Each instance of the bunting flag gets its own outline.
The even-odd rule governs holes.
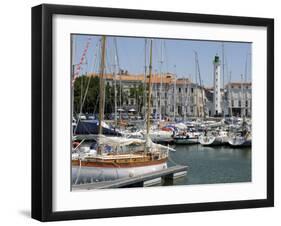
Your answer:
[[[82,53],[82,55],[80,59],[79,63],[75,68],[72,82],[72,86],[74,86],[74,83],[77,78],[78,78],[82,68],[82,65],[84,61],[90,45],[91,39],[92,38],[88,38],[87,42],[84,49]]]

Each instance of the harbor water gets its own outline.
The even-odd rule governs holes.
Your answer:
[[[209,147],[198,145],[178,145],[174,147],[177,152],[170,152],[170,159],[168,163],[169,166],[172,166],[176,164],[185,165],[189,167],[187,175],[184,177],[169,181],[162,185],[178,185],[201,184],[227,183],[244,182],[251,182],[251,148],[232,148],[228,146],[217,146]]]

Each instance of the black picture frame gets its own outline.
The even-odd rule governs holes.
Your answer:
[[[97,218],[116,217],[142,215],[203,211],[220,210],[252,208],[274,206],[274,19],[231,16],[195,14],[185,13],[153,11],[136,10],[128,9],[106,8],[76,6],[56,5],[43,4],[32,8],[32,218],[42,221],[50,221]],[[190,204],[178,204],[123,208],[100,209],[90,210],[77,210],[58,212],[52,210],[52,129],[52,23],[52,19],[55,14],[91,16],[103,17],[153,20],[207,23],[229,25],[242,25],[263,27],[267,27],[267,140],[267,198],[265,199],[202,203]]]

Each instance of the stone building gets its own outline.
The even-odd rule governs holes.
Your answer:
[[[220,104],[222,109],[222,116],[242,116],[251,117],[252,109],[251,111],[252,99],[252,88],[251,83],[232,82],[234,83],[229,83],[225,85],[225,89],[220,89],[221,100]],[[214,108],[213,99],[214,92],[213,87],[211,88],[207,88],[205,89],[206,99],[206,107],[207,115],[210,116],[215,116],[214,112],[211,110]]]
[[[198,85],[193,83],[188,78],[176,78],[175,74],[168,73],[161,75],[152,75],[152,113],[160,115],[163,117],[179,118],[188,117],[204,117],[206,109],[204,109],[205,95],[205,90]],[[138,114],[144,114],[146,110],[146,104],[143,104],[140,108],[140,102],[146,102],[145,93],[141,96],[135,95],[131,95],[132,90],[142,87],[146,90],[148,83],[148,75],[145,79],[144,75],[119,74],[114,77],[111,73],[104,76],[106,83],[112,87],[116,82],[117,90],[121,87],[122,93],[121,91],[122,98],[117,97],[118,107],[127,111],[130,109],[135,109]],[[96,74],[88,74],[88,76],[99,76]],[[120,105],[120,99],[122,100]]]
[[[242,116],[251,117],[252,113],[252,84],[248,82],[234,82],[232,83],[228,83],[225,88],[226,88],[226,97],[227,103],[226,105],[228,109],[228,112],[230,116]]]

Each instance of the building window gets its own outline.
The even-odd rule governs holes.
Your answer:
[[[248,107],[248,101],[246,99],[245,103],[245,107]]]
[[[189,89],[185,88],[185,93],[187,93],[187,90]]]
[[[239,99],[238,106],[241,107],[241,101]]]
[[[193,88],[191,88],[191,93],[193,93]]]
[[[181,115],[182,111],[181,106],[178,106],[178,114]]]
[[[179,90],[179,93],[181,93],[181,88],[177,89]]]
[[[232,107],[234,107],[234,100],[232,100],[231,103]]]

